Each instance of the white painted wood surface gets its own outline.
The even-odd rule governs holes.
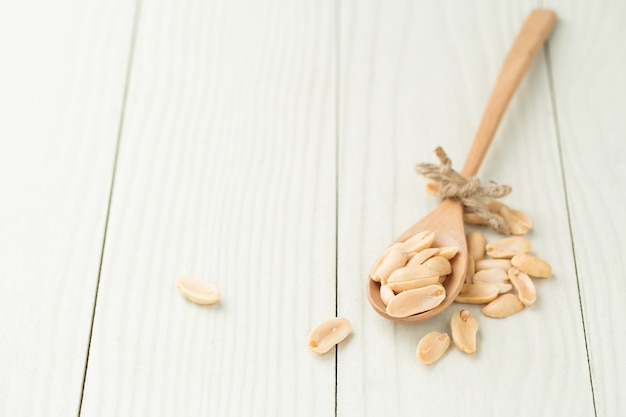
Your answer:
[[[0,4],[2,60],[0,64],[0,318],[0,416],[189,416],[193,415],[350,416],[362,415],[619,416],[624,408],[626,333],[617,319],[626,313],[621,208],[626,181],[624,169],[626,42],[626,6],[615,0],[593,4],[556,0],[542,2],[556,10],[560,20],[547,49],[540,54],[512,102],[478,176],[483,180],[511,183],[514,191],[505,201],[531,215],[533,252],[553,263],[554,277],[538,283],[538,302],[533,306],[505,320],[486,319],[475,306],[468,306],[480,321],[479,352],[470,357],[453,348],[436,365],[425,367],[414,358],[417,340],[429,330],[447,331],[450,313],[426,323],[405,326],[386,322],[369,307],[365,294],[366,274],[379,253],[398,234],[437,204],[412,169],[416,162],[435,161],[432,149],[441,144],[460,167],[505,53],[521,23],[537,2],[356,0],[290,1],[196,1],[141,0],[136,21],[134,2],[57,2],[53,5],[32,1]],[[335,352],[318,358],[305,344],[311,327],[336,314],[351,319],[355,331]],[[217,284],[224,297],[218,305],[200,308],[184,299],[173,286],[176,274],[189,274]],[[120,125],[119,155],[115,156]]]
[[[62,0],[53,2],[28,1],[0,2],[0,186],[0,411],[1,416],[77,416],[81,394],[104,231],[125,80],[134,5],[123,1],[102,2]]]
[[[335,119],[334,10],[332,2],[246,1],[190,2],[143,1],[116,178],[82,412],[82,416],[327,415],[334,414],[335,356],[317,357],[307,347],[308,332],[318,322],[335,315]],[[188,274],[214,283],[222,290],[222,302],[210,307],[200,307],[185,300],[173,285],[176,274]]]
[[[622,353],[626,351],[626,327],[619,323],[619,318],[626,316],[626,287],[624,255],[626,251],[624,212],[626,185],[626,99],[626,31],[623,26],[626,15],[626,2],[603,2],[601,7],[583,2],[549,1],[548,6],[558,8],[562,22],[555,35],[549,51],[554,81],[554,97],[558,115],[558,128],[562,150],[563,168],[565,174],[576,260],[594,393],[598,416],[621,416],[626,408],[626,359]]]

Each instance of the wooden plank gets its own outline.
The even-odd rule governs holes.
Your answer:
[[[626,407],[624,371],[626,363],[623,353],[626,349],[626,328],[617,321],[626,314],[624,299],[626,284],[624,279],[626,244],[623,237],[623,206],[626,181],[624,138],[626,134],[626,81],[626,60],[624,20],[626,16],[626,3],[614,1],[591,5],[584,2],[548,1],[548,5],[558,9],[562,21],[550,46],[550,54],[564,171],[566,179],[576,262],[583,309],[596,406],[598,416],[623,414]]]
[[[332,2],[246,1],[143,1],[111,213],[82,412],[86,416],[162,415],[167,416],[334,415],[335,355],[319,357],[307,348],[308,333],[315,324],[335,315],[335,91],[334,8]],[[184,300],[173,284],[176,274],[187,274],[215,283],[223,293],[219,305],[201,307]]]
[[[418,162],[436,162],[432,149],[442,144],[459,170],[504,56],[524,18],[534,6],[534,2],[387,2],[373,1],[343,1],[341,10],[340,107],[338,275],[338,314],[354,319],[354,340],[339,350],[337,415],[498,415],[517,416],[540,415],[594,415],[581,316],[547,72],[545,57],[541,53],[510,105],[478,176],[484,181],[506,182],[513,186],[513,192],[504,202],[528,213],[534,222],[534,230],[529,235],[534,253],[552,262],[554,277],[537,283],[538,302],[527,310],[503,320],[488,319],[475,306],[453,305],[453,310],[427,322],[412,325],[394,324],[377,315],[366,301],[365,286],[370,267],[389,242],[438,204],[423,191],[424,180],[416,177],[412,167]],[[448,332],[451,313],[464,307],[479,319],[478,352],[471,357],[452,347],[440,362],[426,367],[415,359],[416,344],[423,335],[432,330]]]
[[[30,1],[0,3],[0,49],[3,55],[0,70],[0,192],[0,318],[0,370],[0,416],[76,416],[80,400],[97,278],[98,274],[126,73],[134,7],[132,2],[115,1],[109,2],[63,0],[52,2]]]

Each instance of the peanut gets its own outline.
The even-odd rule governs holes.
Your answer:
[[[441,304],[445,298],[445,288],[439,284],[434,284],[425,287],[404,291],[398,294],[390,300],[386,308],[387,314],[392,317],[406,317],[432,309]]]
[[[520,271],[537,278],[549,278],[552,274],[551,266],[545,260],[528,254],[521,254],[513,256],[510,263]]]
[[[492,268],[494,269],[481,270],[475,273],[472,281],[476,284],[483,283],[491,283],[498,282],[505,283],[508,279],[507,274],[504,270],[497,268]]]
[[[395,270],[406,265],[408,258],[408,254],[402,243],[397,243],[390,246],[381,256],[377,261],[372,269],[370,276],[374,281],[385,283],[390,274]]]
[[[443,247],[439,249],[439,253],[438,255],[443,257],[449,260],[453,259],[455,255],[456,255],[458,251],[458,247],[454,246],[449,246],[451,247]]]
[[[415,265],[411,266],[405,266],[394,271],[386,281],[386,285],[396,293],[416,288],[424,287],[438,282],[439,276],[436,272],[424,265]]]
[[[416,356],[423,364],[431,364],[437,361],[447,350],[450,344],[450,337],[445,333],[441,333],[434,331],[425,335],[418,343],[416,351]]]
[[[510,232],[515,235],[522,235],[528,232],[532,228],[532,223],[528,216],[522,212],[511,208],[504,203],[494,200],[488,200],[486,203],[489,210],[500,215],[504,220],[508,227]]]
[[[516,295],[512,294],[504,294],[495,299],[485,306],[481,310],[484,315],[495,318],[502,318],[507,317],[520,311],[525,307]]]
[[[476,271],[488,269],[497,268],[504,270],[506,273],[511,266],[511,261],[508,259],[483,259],[475,263],[477,264],[475,266]]]
[[[496,286],[489,284],[466,284],[463,285],[461,290],[457,296],[454,302],[473,304],[484,304],[494,300],[498,296],[499,290]]]
[[[387,285],[381,285],[380,288],[380,295],[381,299],[386,306],[389,302],[395,295],[394,291]]]
[[[450,262],[445,258],[441,256],[436,256],[427,260],[422,264],[440,276],[444,276],[450,274],[452,270]]]
[[[478,328],[477,320],[466,310],[461,310],[452,316],[450,324],[452,337],[455,345],[463,352],[470,354],[474,353],[476,350],[476,336]]]
[[[439,248],[428,248],[423,250],[416,253],[411,257],[407,263],[407,266],[417,265],[421,265],[425,261],[430,258],[439,254],[440,250]]]
[[[327,352],[347,337],[350,333],[352,329],[350,321],[341,317],[336,317],[331,319],[324,321],[316,326],[309,335],[309,347],[316,353],[321,355]]]
[[[466,283],[472,283],[473,281],[473,277],[475,273],[475,262],[473,257],[472,256],[468,256],[468,263],[466,275],[465,280]]]
[[[484,256],[485,252],[486,240],[484,235],[480,232],[476,231],[471,231],[467,236],[467,240],[468,254],[473,257],[475,261],[481,260]]]
[[[513,286],[518,294],[518,298],[524,305],[528,306],[533,304],[536,300],[536,289],[534,284],[527,274],[513,267],[508,270],[508,276]]]
[[[208,305],[216,303],[220,298],[220,292],[218,288],[211,284],[195,278],[179,276],[175,280],[176,286],[187,299],[197,304],[204,305]]]
[[[435,233],[428,231],[423,231],[407,239],[404,243],[404,249],[408,252],[418,252],[431,246],[435,238]]]
[[[526,238],[515,236],[494,241],[486,245],[487,255],[493,258],[511,258],[517,254],[528,253],[531,249],[531,244]]]

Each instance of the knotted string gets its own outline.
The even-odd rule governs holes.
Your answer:
[[[510,230],[502,216],[489,210],[484,200],[501,198],[511,193],[511,186],[503,184],[494,184],[487,186],[483,186],[478,178],[465,176],[452,169],[452,164],[446,153],[441,147],[436,147],[435,153],[441,164],[422,163],[417,164],[415,169],[418,173],[435,182],[438,186],[438,195],[441,200],[448,199],[453,199],[461,202],[466,212],[474,213],[485,221],[495,231],[506,235],[510,235]]]

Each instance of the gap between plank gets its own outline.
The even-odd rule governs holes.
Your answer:
[[[340,79],[341,31],[341,24],[340,20],[341,16],[341,0],[335,0],[334,9],[334,26],[335,34],[334,39],[335,43],[334,54],[334,75],[335,81],[334,86],[335,92],[334,96],[335,116],[335,213],[335,316],[338,316],[338,287],[339,237],[339,191],[340,143],[340,87]],[[335,378],[334,401],[334,416],[337,417],[338,413],[338,364],[339,346],[337,345],[335,349]]]
[[[116,141],[111,179],[105,219],[103,239],[101,249],[98,272],[91,319],[83,376],[80,397],[78,407],[78,417],[80,417],[82,413],[84,394],[92,339],[100,284],[108,229],[111,209],[112,198],[114,189],[121,138],[123,131],[125,113],[134,54],[135,49],[141,4],[141,0],[136,0],[132,26],[131,36],[125,76],[120,115]]]
[[[578,294],[579,308],[581,313],[583,334],[586,352],[593,408],[595,417],[597,417],[597,413],[595,397],[594,382],[592,375],[592,370],[588,342],[588,338],[585,323],[585,318],[582,300],[580,285],[578,263],[576,257],[576,250],[572,225],[569,197],[563,157],[561,135],[553,76],[553,70],[550,55],[550,49],[549,42],[545,42],[544,53],[546,64],[551,104],[553,110],[554,118],[555,136],[556,134],[560,171],[564,192],[568,226],[570,237],[572,256],[573,254],[575,276]]]

